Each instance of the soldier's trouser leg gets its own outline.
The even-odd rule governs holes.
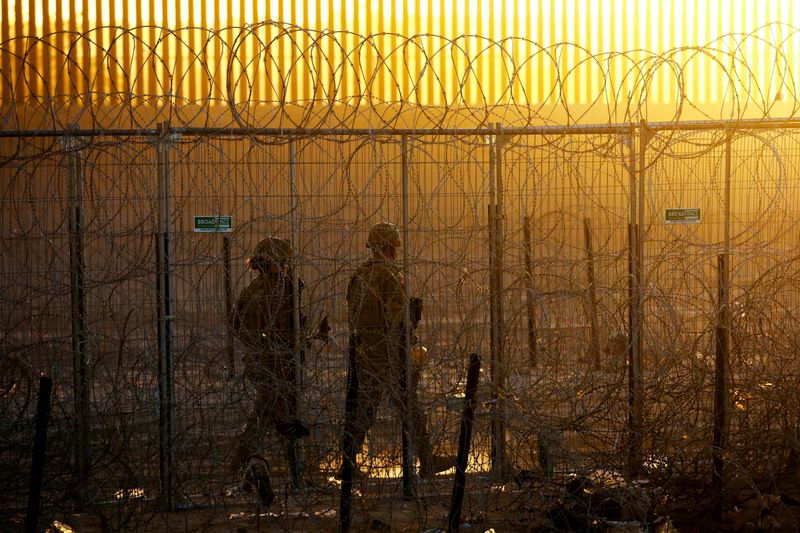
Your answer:
[[[344,423],[341,444],[344,464],[342,465],[352,470],[355,465],[355,459],[357,452],[355,446],[355,419],[358,402],[358,392],[359,386],[357,376],[356,358],[357,340],[351,336],[349,349],[347,374],[346,397],[344,417]]]
[[[285,447],[286,457],[292,485],[296,487],[300,487],[302,483],[302,475],[303,465],[301,449],[301,443],[298,437],[286,437]],[[293,408],[291,412],[296,412]]]
[[[293,419],[296,409],[296,394],[294,380],[294,366],[290,359],[284,356],[268,356],[254,362],[249,369],[248,378],[255,386],[255,397],[253,407],[242,430],[237,438],[237,458],[242,466],[245,466],[250,455],[259,453],[264,432],[268,428],[279,422],[287,422]],[[294,461],[295,466],[299,461]],[[290,459],[290,470],[292,464]]]
[[[427,426],[426,418],[419,403],[416,391],[412,391],[411,396],[408,415],[410,423],[411,437],[415,443],[416,449],[420,462],[421,470],[427,470],[431,465],[433,453]]]
[[[292,486],[300,487],[302,483],[301,467],[302,463],[300,455],[300,444],[296,438],[288,438],[286,444],[286,452]]]
[[[298,409],[297,392],[297,385],[295,380],[294,361],[290,358],[283,361],[277,369],[278,380],[272,384],[273,395],[275,395],[274,411],[271,416],[275,424],[291,422],[296,419]],[[285,453],[291,482],[296,488],[301,485],[302,458],[299,439],[291,436],[285,436]]]
[[[384,395],[382,384],[374,369],[370,369],[369,365],[359,363],[355,373],[357,384],[357,400],[351,404],[350,411],[346,416],[343,438],[343,450],[346,454],[351,448],[357,455],[362,449],[367,433],[376,421],[378,407]]]
[[[250,456],[258,453],[260,437],[263,431],[258,408],[259,401],[257,398],[255,404],[251,410],[244,426],[237,436],[236,441],[237,448],[236,457],[237,468],[243,471]]]
[[[264,409],[263,405],[267,400],[263,398],[260,383],[264,374],[266,358],[259,352],[248,353],[245,359],[245,370],[244,374],[247,381],[254,386],[254,398],[246,420],[236,437],[236,449],[235,462],[237,470],[244,471],[249,457],[258,452],[260,438],[263,432],[263,422],[262,417]]]
[[[392,391],[392,402],[401,418],[407,422],[410,440],[413,444],[417,456],[420,462],[420,470],[425,471],[431,467],[432,457],[432,449],[427,428],[426,418],[419,402],[416,390],[406,391],[403,377],[404,373],[399,376]]]

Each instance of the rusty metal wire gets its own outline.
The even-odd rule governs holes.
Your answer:
[[[783,41],[758,43],[776,57],[776,77],[765,85],[742,54],[752,36],[725,36],[704,47],[656,55],[641,51],[584,58],[601,76],[583,107],[564,92],[580,68],[561,70],[560,55],[582,48],[565,43],[522,58],[510,52],[521,41],[315,32],[280,23],[225,29],[99,28],[85,34],[57,34],[0,44],[3,56],[21,58],[28,67],[4,71],[0,275],[3,373],[0,444],[3,523],[13,523],[24,509],[37,373],[53,376],[55,389],[45,481],[44,520],[74,520],[78,511],[106,531],[256,526],[271,530],[329,530],[336,525],[338,448],[344,402],[347,333],[343,302],[349,275],[367,255],[364,243],[371,224],[388,219],[407,231],[405,268],[410,292],[426,302],[418,336],[431,355],[419,388],[439,453],[455,453],[469,353],[484,358],[464,513],[475,524],[527,531],[576,511],[566,487],[577,476],[592,477],[598,486],[625,474],[627,487],[614,486],[633,519],[669,515],[678,523],[704,520],[713,504],[704,491],[713,479],[714,363],[720,324],[728,333],[725,520],[737,521],[736,510],[756,505],[794,528],[798,522],[783,496],[795,482],[800,424],[797,406],[797,178],[800,163],[791,62],[783,52],[796,31],[781,26]],[[267,234],[294,239],[310,329],[327,315],[334,330],[329,344],[311,343],[306,353],[300,411],[312,430],[302,449],[311,483],[304,491],[289,490],[278,437],[264,439],[280,500],[263,517],[249,495],[224,493],[239,479],[230,469],[236,431],[246,415],[252,392],[241,375],[242,347],[232,340],[226,324],[227,306],[252,275],[244,266],[256,243]],[[419,483],[412,503],[400,500],[400,423],[385,405],[362,457],[372,476],[359,485],[355,522],[365,527],[392,520],[417,530],[444,526],[451,487],[450,475]],[[165,484],[159,461],[160,368],[164,257],[157,250],[168,239],[174,393],[174,498],[193,518],[159,512]],[[641,315],[642,470],[630,474],[630,339],[637,312]],[[708,57],[734,80],[713,113],[686,90],[691,64]],[[652,121],[647,99],[657,75],[669,71],[679,90],[666,120]],[[557,72],[540,103],[526,89],[527,72],[542,59]],[[479,59],[505,56],[500,92],[475,82]],[[89,420],[76,416],[76,351],[86,356]],[[194,216],[232,216],[231,232],[197,232]],[[631,302],[631,234],[639,239],[640,303]],[[497,423],[504,425],[506,469],[491,462]],[[698,220],[669,221],[668,209],[697,208]],[[437,105],[416,96],[424,85],[444,94]],[[615,78],[614,62],[626,64],[627,79]],[[48,70],[36,70],[34,58],[49,56]],[[584,508],[578,517],[602,518],[597,508]],[[158,46],[145,47],[144,34],[159,35]],[[263,68],[281,70],[283,76],[259,78]],[[720,255],[728,258],[727,277],[717,271]],[[412,48],[427,60],[405,62]],[[77,51],[96,59],[88,71]]]

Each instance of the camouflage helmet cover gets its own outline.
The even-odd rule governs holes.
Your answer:
[[[375,246],[380,247],[399,247],[401,244],[400,235],[399,231],[395,225],[390,223],[378,223],[373,226],[369,233],[367,241],[367,246],[371,248]]]
[[[254,251],[254,259],[279,262],[291,260],[293,253],[292,247],[290,242],[284,239],[275,237],[269,237],[259,242]]]

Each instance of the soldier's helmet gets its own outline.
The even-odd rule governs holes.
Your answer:
[[[255,248],[253,255],[250,259],[251,266],[265,271],[267,265],[274,263],[287,263],[291,261],[293,254],[291,243],[284,239],[276,237],[269,237],[259,242]]]
[[[375,248],[398,247],[401,245],[400,234],[398,229],[394,224],[388,223],[378,223],[373,226],[368,234],[367,245],[370,248]]]

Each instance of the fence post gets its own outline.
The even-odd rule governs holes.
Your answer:
[[[302,335],[300,317],[300,300],[298,267],[297,261],[293,261],[292,276],[293,295],[292,310],[293,332],[293,341],[295,349],[296,385],[298,389],[297,394],[302,388],[302,374],[303,370],[301,354],[302,344]],[[299,254],[299,240],[297,215],[298,207],[296,144],[294,139],[289,139],[288,143],[289,157],[290,201],[290,241],[295,255]]]
[[[732,163],[731,159],[732,155],[732,131],[726,133],[725,154],[725,173],[724,196],[724,254],[727,256],[730,250],[730,219],[731,193]]]
[[[629,144],[629,156],[628,163],[630,186],[629,261],[629,337],[628,360],[629,396],[627,466],[629,475],[634,476],[640,471],[642,462],[643,426],[644,407],[643,402],[642,355],[641,347],[643,323],[642,266],[642,233],[644,186],[644,162],[646,145],[648,141],[646,124],[642,120],[639,131],[638,173],[637,170],[636,127],[631,125],[628,136]]]
[[[536,367],[538,356],[537,336],[535,314],[535,309],[533,295],[533,268],[531,230],[531,217],[526,214],[523,219],[525,260],[525,268],[526,274],[525,278],[526,292],[526,309],[528,325],[528,340],[529,362],[532,367]]]
[[[290,237],[293,252],[295,256],[292,260],[293,264],[291,270],[292,296],[292,314],[295,378],[293,385],[295,402],[295,414],[298,419],[303,420],[301,405],[304,377],[304,345],[300,307],[301,303],[299,267],[299,231],[297,217],[298,207],[297,162],[295,139],[290,138],[288,142],[289,158],[290,202]],[[291,439],[289,444],[290,462],[289,468],[291,480],[294,485],[299,487],[302,482],[301,475],[303,458],[301,447],[297,439]]]
[[[227,368],[224,373],[225,381],[232,380],[235,375],[236,370],[235,365],[234,333],[229,319],[233,311],[233,293],[232,278],[231,261],[230,238],[224,234],[222,243],[224,287],[225,295],[225,313],[226,335],[226,350]]]
[[[492,317],[491,324],[491,369],[494,410],[492,421],[492,474],[501,477],[506,474],[506,436],[504,392],[506,388],[506,377],[504,355],[504,323],[502,297],[503,289],[503,249],[504,245],[503,230],[503,214],[502,138],[499,132],[502,125],[498,122],[495,126],[494,142],[490,146],[490,254],[491,302]]]
[[[729,131],[726,136],[725,151],[725,162],[724,215],[724,252],[718,256],[718,298],[716,328],[714,399],[714,416],[712,449],[714,469],[712,483],[714,495],[714,516],[720,519],[722,512],[724,466],[725,468],[724,453],[727,441],[728,418],[728,396],[726,392],[727,372],[729,361],[729,333],[730,329],[729,294],[730,289],[729,270],[730,228],[731,161],[732,135]]]
[[[646,123],[642,118],[639,129],[639,142],[638,187],[639,203],[637,227],[637,305],[636,309],[638,326],[635,344],[640,372],[642,372],[644,363],[643,350],[643,338],[645,322],[644,307],[645,296],[644,292],[645,250],[645,243],[644,230],[646,226],[645,215],[645,206],[646,182],[645,178],[646,164],[646,152],[648,144],[653,136],[653,132],[648,127]]]
[[[493,386],[496,358],[498,333],[497,328],[497,299],[495,283],[496,255],[496,233],[495,214],[496,210],[495,201],[495,147],[496,138],[492,131],[487,137],[489,164],[489,201],[487,207],[488,229],[488,260],[489,276],[490,346],[490,370]],[[494,449],[495,445],[494,422],[491,427],[493,432],[491,456],[493,460],[495,456]],[[489,128],[493,130],[493,124],[489,123]]]
[[[404,396],[405,411],[402,421],[402,480],[404,497],[413,497],[413,487],[414,455],[411,444],[412,442],[410,432],[411,426],[409,417],[411,416],[412,395],[416,393],[412,385],[411,328],[410,300],[409,273],[410,262],[409,245],[409,164],[407,135],[403,135],[401,139],[402,161],[402,202],[403,232],[402,236],[403,268],[403,280],[405,296],[404,322],[407,326],[404,330],[404,384]],[[421,449],[415,452],[420,453]]]
[[[629,224],[629,313],[630,331],[628,347],[628,379],[629,383],[628,400],[628,431],[629,437],[627,463],[629,475],[634,476],[640,470],[642,454],[642,420],[643,412],[641,368],[639,362],[639,347],[636,341],[639,337],[639,325],[637,313],[638,293],[637,273],[638,263],[637,251],[638,247],[638,229],[636,224]]]
[[[601,364],[600,357],[599,335],[597,321],[597,305],[594,260],[591,225],[589,217],[584,217],[584,233],[587,258],[587,303],[590,326],[591,339],[590,344],[589,354],[595,370],[600,369]]]
[[[74,422],[74,447],[73,454],[76,479],[79,488],[88,480],[90,473],[89,445],[89,380],[86,348],[87,342],[87,326],[85,292],[85,265],[83,245],[84,206],[83,201],[83,179],[81,161],[81,146],[71,134],[77,125],[70,125],[67,130],[65,144],[69,174],[69,226],[70,260],[71,317],[72,327]]]
[[[727,440],[728,402],[728,396],[726,392],[726,372],[728,364],[728,332],[730,326],[728,308],[728,257],[721,253],[718,257],[718,300],[716,334],[714,394],[714,416],[712,449],[714,470],[712,484],[714,496],[714,513],[717,518],[721,517],[724,465],[724,452]]]
[[[354,420],[359,400],[359,389],[356,354],[359,340],[357,336],[350,334],[348,344],[348,356],[344,424],[342,435],[342,451],[341,480],[338,533],[349,533],[352,517],[352,493],[354,478],[357,466],[356,461],[358,452],[354,444]]]
[[[172,141],[168,122],[161,122],[158,127],[158,137],[156,141],[158,181],[158,229],[156,237],[157,257],[157,297],[159,364],[159,430],[160,476],[161,488],[160,501],[162,510],[170,511],[175,509],[174,444],[174,363],[172,357],[172,296],[170,254],[171,225],[170,190],[170,146]]]
[[[480,357],[473,352],[470,356],[460,430],[457,463],[450,508],[448,515],[448,533],[457,532],[460,528],[460,518],[466,481],[466,472],[470,450],[474,413],[475,401],[480,373]]]
[[[25,533],[33,533],[40,531],[38,524],[46,448],[51,406],[52,386],[52,381],[50,377],[42,376],[39,381],[39,390],[36,413],[34,441],[33,445],[26,519],[25,528]]]

